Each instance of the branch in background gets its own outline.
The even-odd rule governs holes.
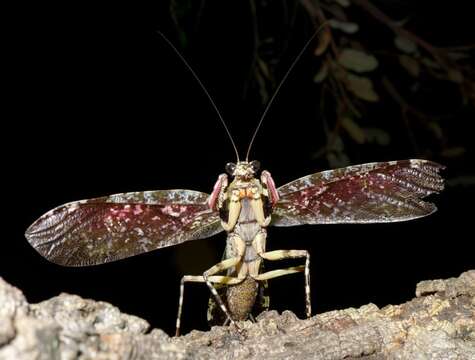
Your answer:
[[[448,139],[444,135],[449,128],[453,137],[453,129],[447,119],[455,117],[461,110],[456,102],[444,115],[428,109],[424,102],[428,95],[440,90],[439,95],[429,95],[434,97],[452,94],[463,99],[463,106],[475,103],[475,72],[469,62],[470,58],[469,52],[475,48],[475,44],[453,47],[437,47],[402,26],[369,0],[339,0],[331,1],[301,0],[295,4],[291,17],[286,6],[282,9],[285,19],[284,23],[292,30],[301,19],[296,19],[298,6],[305,12],[316,28],[321,24],[327,24],[320,35],[318,45],[314,48],[315,63],[319,68],[313,79],[316,85],[326,90],[320,104],[316,104],[317,110],[325,120],[326,145],[318,151],[318,155],[331,155],[338,155],[340,159],[358,156],[360,146],[347,147],[346,140],[358,145],[365,144],[387,146],[390,142],[390,127],[371,114],[380,111],[387,103],[387,99],[393,100],[400,108],[400,120],[404,122],[407,135],[417,153],[428,154],[434,151],[428,145],[424,148],[422,144],[431,144],[440,150],[436,155],[459,153],[447,149]],[[270,3],[250,0],[249,4],[254,35],[254,44],[249,71],[264,104],[275,85],[275,65],[281,55],[273,53],[279,42],[270,40],[282,39],[275,33],[276,28],[268,28],[266,10]],[[201,7],[191,6],[190,0],[174,0],[171,8],[172,16],[179,29],[179,23],[195,18],[189,12],[201,11],[205,0],[200,1]],[[390,29],[395,36],[378,43],[378,37],[371,38],[371,32],[376,31],[381,24]],[[351,20],[354,14],[362,15],[366,15],[377,20],[358,23]],[[362,36],[360,30],[363,26],[369,30],[370,40]],[[251,77],[245,82],[243,90],[245,95],[251,81]],[[429,135],[429,139],[423,139],[423,135]],[[183,34],[182,41],[188,38]],[[391,95],[385,98],[384,93]],[[398,80],[393,83],[390,79]]]
[[[368,1],[366,0],[350,0],[355,4],[359,6],[374,17],[374,18],[390,28],[394,33],[402,37],[404,37],[410,40],[424,49],[432,55],[441,65],[446,66],[446,58],[441,54],[440,50],[411,32],[401,27],[397,23],[378,8]]]

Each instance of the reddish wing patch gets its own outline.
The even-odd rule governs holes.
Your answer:
[[[420,199],[432,193],[442,191],[444,186],[443,180],[438,173],[442,166],[433,162],[422,160],[405,160],[397,161],[364,164],[312,174],[294,181],[279,188],[280,200],[275,206],[273,216],[273,226],[288,226],[304,224],[337,223],[370,223],[404,221],[428,215],[436,211],[435,205]]]
[[[42,255],[52,262],[68,266],[81,266],[99,264],[121,259],[160,248],[175,245],[186,241],[208,237],[221,231],[218,213],[210,210],[207,203],[208,195],[200,192],[187,190],[164,190],[118,194],[89,200],[74,202],[60,206],[45,214],[30,226],[25,235],[32,246]]]
[[[261,181],[267,185],[267,188],[269,192],[269,195],[270,201],[273,207],[279,200],[279,194],[275,186],[275,183],[269,171],[263,170],[261,176]]]
[[[209,195],[208,204],[209,208],[213,210],[217,210],[219,197],[221,193],[221,191],[227,187],[228,183],[228,179],[226,174],[223,174],[219,175],[218,179],[213,188],[213,190],[210,196]]]

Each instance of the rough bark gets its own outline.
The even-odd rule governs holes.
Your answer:
[[[63,294],[38,304],[28,304],[21,291],[8,284],[0,278],[0,359],[203,359],[367,359],[475,359],[475,270],[470,270],[456,278],[420,282],[417,286],[415,298],[401,305],[389,305],[381,309],[373,304],[320,314],[306,320],[299,320],[293,313],[286,311],[280,315],[274,311],[264,313],[259,316],[256,323],[247,322],[241,323],[246,333],[240,334],[230,327],[214,327],[209,332],[194,331],[187,335],[177,338],[170,337],[158,328],[150,331],[148,322],[137,317],[121,313],[117,308],[107,303],[83,299],[78,296]]]

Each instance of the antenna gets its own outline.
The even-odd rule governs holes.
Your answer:
[[[265,109],[261,117],[250,141],[246,155],[246,161],[248,161],[249,156],[253,143],[267,113],[285,81],[294,67],[301,57],[312,41],[319,33],[322,28],[328,23],[326,21],[319,26],[315,32],[307,42],[302,49],[293,62],[280,82],[277,87],[271,98],[267,104]]]
[[[175,52],[185,65],[192,74],[208,98],[216,112],[231,142],[235,152],[238,163],[239,161],[239,154],[237,148],[229,130],[220,112],[212,98],[207,90],[193,69],[169,39],[161,32],[157,30],[157,32]]]

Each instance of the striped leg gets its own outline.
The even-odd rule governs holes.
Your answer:
[[[213,286],[211,281],[209,280],[211,276],[217,273],[224,271],[237,265],[242,261],[242,257],[234,257],[222,261],[204,272],[203,277],[207,285],[215,299],[217,303],[225,314],[230,323],[234,326],[239,329],[239,327],[232,318],[226,306],[221,298],[218,293],[215,287]],[[245,278],[235,278],[240,280],[238,283],[242,282]]]
[[[199,276],[185,275],[181,280],[180,289],[180,293],[178,311],[176,322],[176,331],[175,336],[179,336],[180,332],[181,320],[184,296],[184,286],[186,282],[200,282],[202,283],[207,282],[203,276]],[[228,276],[209,276],[208,281],[212,283],[227,285],[233,285],[242,282],[242,279],[237,278]]]
[[[311,316],[311,305],[310,282],[310,254],[305,250],[276,250],[274,251],[259,253],[259,256],[264,259],[272,261],[281,260],[291,258],[306,258],[304,271],[305,275],[305,284],[306,306],[306,316],[309,317]],[[270,277],[271,276],[276,277],[293,273],[298,272],[297,269],[300,269],[300,267],[295,267],[286,269],[270,271],[266,273],[260,274],[257,276],[263,276],[268,273]],[[253,277],[257,280],[259,279],[256,276]],[[280,270],[283,273],[279,273]],[[265,278],[261,279],[265,281]]]

